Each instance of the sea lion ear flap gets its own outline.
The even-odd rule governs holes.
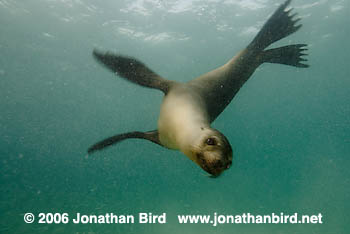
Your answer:
[[[167,80],[158,75],[137,59],[130,57],[114,54],[109,52],[103,53],[94,49],[93,53],[93,57],[100,63],[118,75],[132,82],[145,87],[151,88],[158,89],[162,91],[166,94],[171,86],[175,82]]]
[[[116,135],[105,139],[91,146],[88,150],[88,154],[90,154],[96,151],[98,151],[110,146],[118,143],[126,139],[132,138],[145,139],[162,146],[162,145],[159,140],[158,136],[158,132],[156,129],[155,131],[143,132],[130,132]]]

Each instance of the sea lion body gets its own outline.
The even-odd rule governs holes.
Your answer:
[[[309,65],[301,63],[307,59],[303,59],[306,44],[294,44],[271,49],[266,49],[271,44],[297,31],[302,25],[295,25],[300,19],[293,19],[294,15],[289,14],[291,10],[285,11],[291,0],[286,0],[274,13],[268,20],[250,44],[222,66],[185,83],[167,80],[160,76],[136,59],[110,53],[101,53],[95,50],[93,54],[98,61],[122,77],[139,85],[160,90],[165,94],[161,107],[157,130],[146,132],[130,132],[113,136],[97,143],[89,148],[89,153],[99,150],[129,138],[146,139],[167,148],[181,151],[204,170],[214,176],[218,176],[232,164],[232,148],[227,138],[218,130],[211,128],[211,124],[222,112],[231,101],[243,85],[260,65],[264,63],[274,63],[305,68]]]
[[[210,128],[210,116],[208,113],[205,99],[200,92],[197,92],[193,85],[188,83],[178,83],[172,87],[164,98],[161,108],[158,124],[158,135],[160,143],[165,147],[172,149],[180,150],[189,158],[209,173],[215,176],[219,175],[223,170],[229,168],[232,163],[232,150],[226,137],[216,130]],[[215,142],[208,145],[208,138]]]
[[[192,138],[195,138],[200,127],[206,127],[210,124],[209,121],[205,103],[201,95],[197,93],[187,84],[182,84],[180,83],[173,86],[164,98],[161,107],[158,123],[159,138],[161,143],[165,146],[171,149],[180,149],[185,147]]]

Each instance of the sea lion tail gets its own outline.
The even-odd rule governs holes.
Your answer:
[[[287,0],[278,8],[268,20],[247,48],[258,52],[263,50],[270,45],[275,42],[281,39],[286,37],[300,29],[302,25],[301,24],[297,25],[296,24],[301,18],[293,19],[297,14],[290,14],[291,10],[285,11],[286,7],[290,4],[291,0]]]

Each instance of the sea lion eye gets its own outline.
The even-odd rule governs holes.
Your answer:
[[[209,138],[206,140],[206,144],[209,145],[216,145],[217,143],[215,139],[213,138]]]

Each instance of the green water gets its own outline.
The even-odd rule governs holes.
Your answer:
[[[221,65],[249,43],[267,18],[281,2],[277,0],[206,0],[163,0],[114,1],[72,0],[0,0],[0,233],[249,233],[327,233],[344,234],[349,232],[350,201],[350,133],[349,2],[344,0],[295,0],[291,4],[302,18],[302,30],[276,44],[309,43],[309,69],[304,69],[272,64],[263,64],[240,91],[234,100],[214,123],[214,127],[222,131],[230,141],[234,152],[233,167],[217,179],[211,179],[184,155],[141,140],[129,140],[86,158],[86,150],[92,144],[108,136],[134,130],[145,131],[155,129],[162,97],[161,92],[140,87],[116,77],[94,61],[91,55],[93,48],[112,51],[138,58],[159,74],[169,79],[186,81]],[[227,216],[248,213],[259,215],[275,213],[317,215],[321,212],[323,224],[222,224],[215,227],[209,224],[178,224],[177,215],[186,214],[212,215],[216,212]],[[167,213],[167,224],[37,224],[37,215],[41,213],[68,213],[72,219],[76,213],[99,215],[107,213],[136,215],[141,212]],[[23,215],[29,212],[35,214],[36,220],[33,224],[25,224]]]

